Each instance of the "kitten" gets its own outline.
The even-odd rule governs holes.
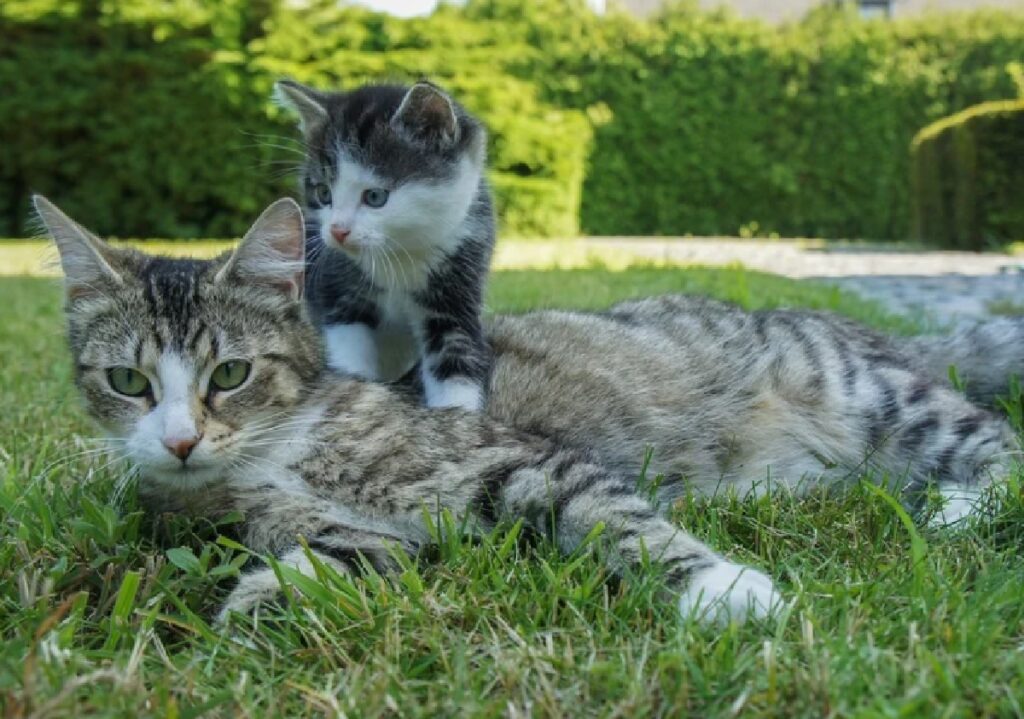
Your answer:
[[[663,297],[623,303],[602,314],[549,311],[495,319],[488,335],[495,351],[487,413],[429,411],[396,388],[322,371],[318,336],[301,301],[303,234],[299,208],[281,200],[263,214],[233,253],[212,261],[173,260],[107,247],[40,197],[35,204],[60,249],[67,285],[67,315],[76,379],[91,414],[119,440],[141,472],[140,497],[155,509],[214,515],[239,510],[245,514],[244,541],[257,552],[273,553],[312,576],[314,568],[294,538],[303,534],[317,558],[342,571],[357,571],[360,555],[382,572],[391,568],[389,545],[414,553],[431,539],[420,521],[422,506],[445,506],[485,530],[503,518],[519,518],[570,552],[598,522],[605,524],[613,568],[627,575],[640,570],[645,552],[665,565],[666,590],[683,610],[709,618],[764,616],[781,600],[770,579],[759,571],[726,560],[660,516],[634,487],[647,446],[655,448],[648,474],[664,474],[658,499],[668,503],[688,489],[707,496],[720,489],[761,492],[772,482],[799,491],[820,483],[840,486],[868,474],[901,484],[906,502],[920,510],[923,490],[934,483],[945,500],[938,522],[956,522],[975,512],[982,489],[1014,472],[1020,447],[1005,420],[970,402],[930,369],[944,353],[965,361],[965,374],[985,395],[998,385],[998,373],[1024,371],[1024,322],[1001,322],[1002,340],[980,329],[963,337],[987,337],[981,357],[954,337],[897,341],[830,314],[794,311],[748,312],[699,298]],[[244,575],[224,609],[245,611],[279,591],[274,573],[264,567]]]
[[[374,380],[397,380],[419,360],[426,404],[431,407],[459,407],[478,411],[483,405],[489,354],[480,325],[482,294],[495,240],[491,195],[484,176],[486,132],[479,122],[437,87],[423,81],[410,88],[388,85],[366,86],[350,92],[323,93],[287,80],[276,84],[277,100],[297,113],[307,152],[302,172],[303,196],[309,222],[307,296],[315,320],[323,326],[329,364],[340,371]]]

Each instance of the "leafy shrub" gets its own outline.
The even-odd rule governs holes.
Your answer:
[[[273,80],[286,75],[324,87],[349,87],[371,80],[412,81],[426,75],[450,88],[471,110],[480,114],[491,130],[491,176],[499,190],[504,234],[577,235],[580,189],[590,131],[582,112],[557,109],[540,99],[533,85],[506,73],[494,61],[494,42],[454,11],[441,11],[431,18],[404,21],[331,2],[316,2],[296,8],[276,1],[188,2],[169,4],[148,0],[118,3],[15,0],[0,15],[0,185],[0,235],[27,232],[30,192],[49,194],[84,224],[106,235],[191,237],[239,235],[265,203],[292,190],[299,149],[293,119],[269,103]],[[476,44],[461,42],[461,37],[477,37]]]
[[[292,3],[285,0],[5,0],[0,7],[0,199],[0,235],[26,232],[29,191],[48,192],[84,222],[107,234],[183,236],[235,235],[243,229],[261,205],[295,188],[289,171],[296,163],[297,137],[291,118],[267,101],[274,79],[285,75],[322,87],[350,87],[369,80],[410,81],[426,75],[447,87],[491,128],[490,160],[503,234],[562,236],[581,230],[595,234],[733,234],[750,226],[765,234],[902,239],[910,230],[909,160],[906,149],[918,128],[974,104],[1015,96],[1024,60],[1024,25],[1015,14],[981,12],[866,23],[844,12],[818,11],[803,22],[776,28],[718,13],[700,13],[682,4],[644,22],[620,14],[594,15],[583,0],[470,0],[462,7],[444,3],[431,17],[403,20],[326,0]]]
[[[982,103],[930,125],[918,133],[911,146],[914,235],[916,239],[944,247],[971,250],[985,250],[995,244],[1024,239],[1024,163],[1024,100]]]
[[[600,103],[611,119],[597,127],[584,185],[581,224],[585,231],[600,234],[732,234],[755,223],[764,234],[901,239],[910,233],[907,147],[915,132],[927,123],[977,102],[1014,96],[1016,89],[1010,69],[1024,58],[1024,25],[1012,16],[990,12],[925,16],[908,20],[865,22],[843,13],[821,12],[801,23],[777,28],[728,16],[697,13],[683,7],[642,24],[612,17],[596,28],[583,29],[584,38],[560,58],[539,54],[524,72],[544,84],[548,96],[567,106],[587,108]]]

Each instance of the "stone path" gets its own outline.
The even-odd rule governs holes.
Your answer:
[[[593,246],[627,252],[638,257],[681,263],[717,266],[739,263],[748,268],[801,279],[811,279],[835,284],[867,298],[879,300],[896,312],[927,318],[943,324],[986,317],[996,312],[1024,313],[1024,258],[1001,254],[980,254],[959,252],[909,251],[897,247],[791,241],[770,241],[723,239],[595,238],[587,241]]]

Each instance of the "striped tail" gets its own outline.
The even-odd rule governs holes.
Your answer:
[[[911,356],[932,376],[940,382],[948,383],[950,365],[955,366],[959,377],[965,381],[968,399],[990,407],[997,395],[1006,395],[1012,375],[1024,380],[1024,316],[999,318],[975,324],[962,326],[947,336],[924,336],[911,339],[909,349]]]

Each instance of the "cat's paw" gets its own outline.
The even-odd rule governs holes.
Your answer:
[[[327,365],[332,369],[342,373],[373,381],[378,379],[378,361],[376,341],[373,331],[366,325],[356,323],[328,325],[324,329],[323,334]]]
[[[237,586],[232,590],[216,617],[217,622],[222,624],[227,622],[232,613],[247,615],[252,615],[259,606],[272,602],[280,597],[283,590],[276,574],[269,568],[263,568],[242,575]]]
[[[458,378],[439,381],[431,377],[424,376],[424,389],[426,405],[431,408],[459,408],[475,412],[481,411],[484,403],[484,396],[482,387],[470,380]]]
[[[939,489],[942,505],[929,520],[929,526],[937,528],[961,528],[967,526],[971,519],[975,518],[984,507],[982,491],[972,488],[950,487],[943,487]]]
[[[727,623],[732,620],[740,622],[750,618],[765,618],[782,604],[782,597],[776,590],[771,580],[763,573],[752,568],[730,562],[722,561],[696,573],[679,600],[680,611],[684,617],[692,616],[704,621]]]
[[[232,613],[251,615],[261,605],[273,602],[282,597],[284,591],[296,591],[289,587],[282,587],[274,570],[269,567],[263,567],[243,574],[223,605],[216,618],[219,623],[225,623]],[[279,558],[280,563],[294,568],[306,576],[316,577],[316,570],[305,551],[298,547],[289,551]],[[317,556],[320,561],[334,564],[331,560]]]

